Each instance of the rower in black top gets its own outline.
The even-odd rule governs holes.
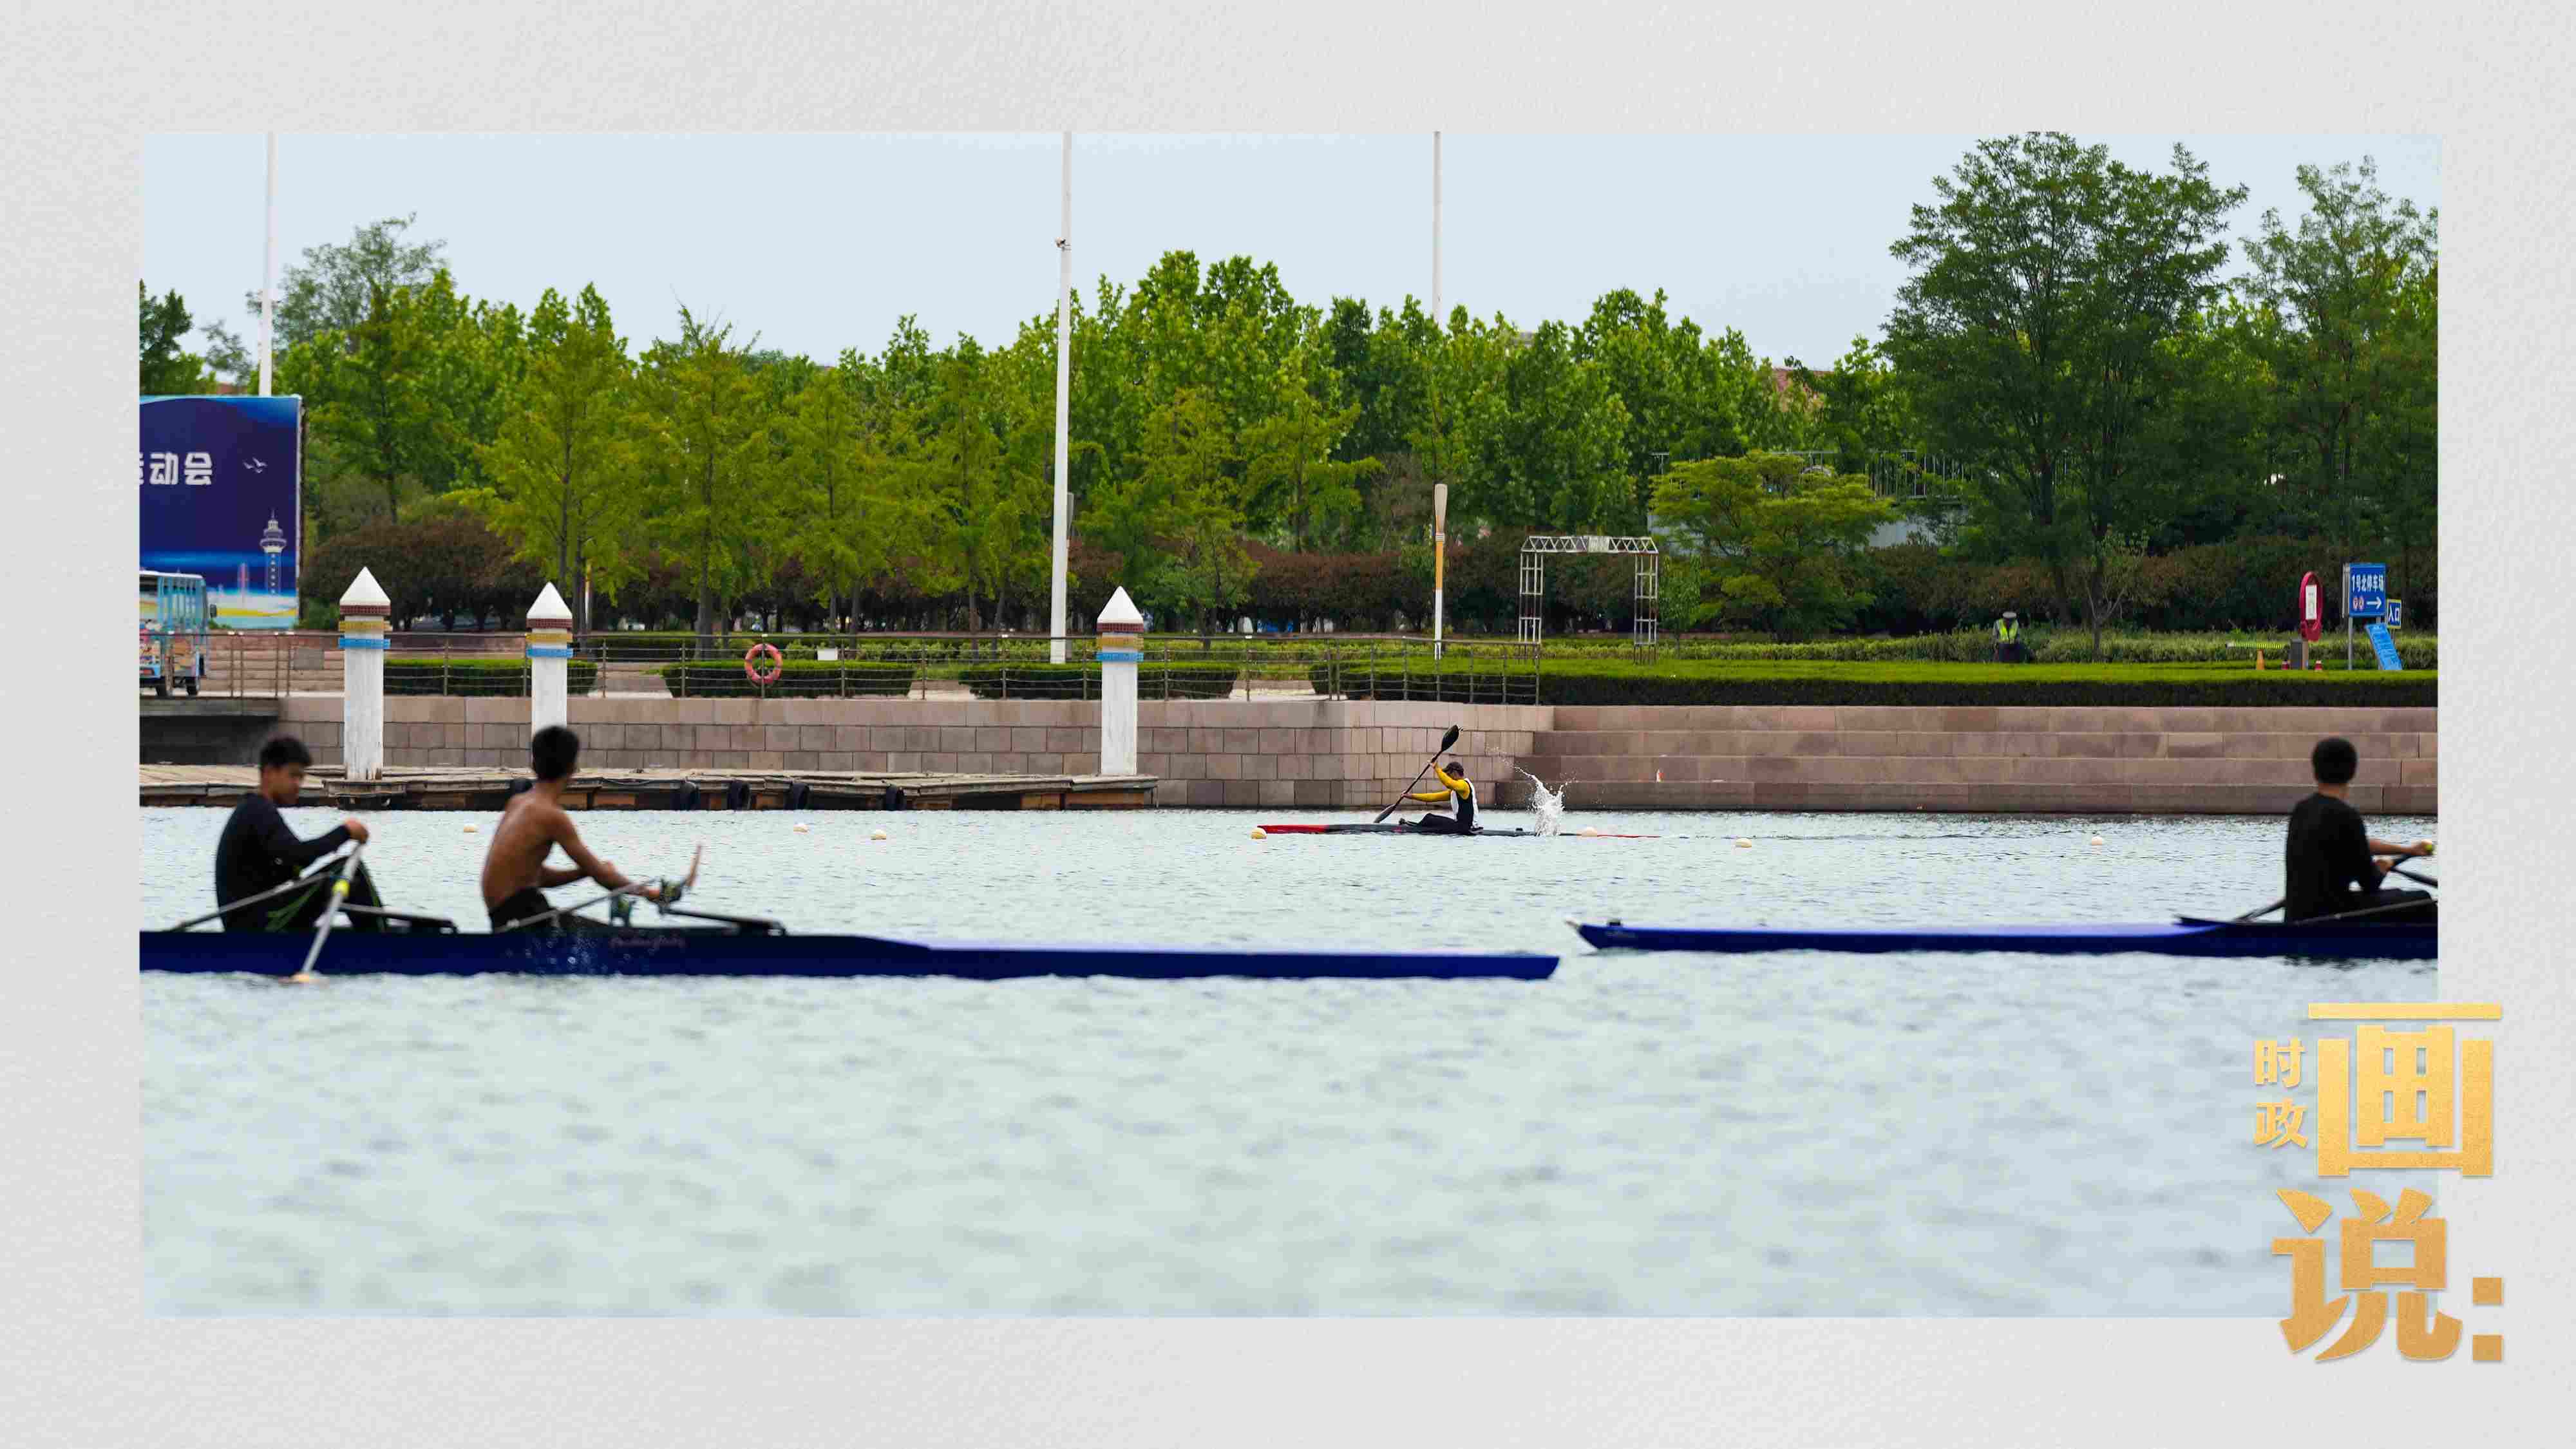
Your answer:
[[[226,907],[300,879],[297,873],[352,840],[366,841],[367,825],[353,818],[312,841],[298,839],[279,811],[295,805],[312,757],[293,736],[277,736],[260,749],[258,791],[237,805],[221,833],[214,863],[217,905]],[[307,887],[224,912],[225,930],[298,931],[314,926],[331,903],[335,870],[326,866],[302,877]],[[363,863],[352,876],[347,903],[372,907],[382,906]],[[354,930],[380,930],[379,918],[353,914]]]
[[[2345,798],[2358,764],[2356,747],[2342,738],[2328,738],[2313,748],[2311,765],[2318,791],[2295,805],[2289,817],[2283,919],[2294,922],[2315,917],[2421,902],[2420,910],[2383,911],[2366,919],[2417,921],[2433,918],[2435,906],[2428,892],[2384,889],[2386,868],[2373,856],[2410,857],[2431,854],[2431,842],[2401,845],[2369,837],[2362,815]]]

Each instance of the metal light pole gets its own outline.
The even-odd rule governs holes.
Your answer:
[[[1436,661],[1443,655],[1445,565],[1447,485],[1441,482],[1434,487],[1434,568],[1435,580],[1432,643],[1432,656]],[[1431,296],[1435,330],[1444,327],[1441,314],[1441,133],[1435,130],[1432,199],[1432,273]]]
[[[270,132],[266,139],[266,237],[263,268],[261,340],[259,366],[259,394],[264,397],[271,394],[275,288],[277,154],[277,134]]]
[[[1066,663],[1069,496],[1068,464],[1069,434],[1070,293],[1072,274],[1070,243],[1071,223],[1071,133],[1062,133],[1062,220],[1059,240],[1060,273],[1055,412],[1054,491],[1050,633],[1050,661]]]

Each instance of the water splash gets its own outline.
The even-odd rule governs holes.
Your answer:
[[[1557,833],[1564,806],[1564,792],[1573,782],[1568,780],[1552,793],[1543,781],[1523,768],[1518,771],[1531,781],[1533,788],[1534,833],[1544,836],[1551,836]]]

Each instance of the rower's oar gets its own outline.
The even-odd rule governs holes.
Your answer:
[[[182,921],[167,929],[173,931],[184,931],[255,904],[310,889],[312,882],[305,877],[298,877],[264,891],[221,905],[215,910]]]
[[[1445,733],[1438,748],[1397,799],[1378,814],[1373,823],[1382,822],[1405,803],[1404,797],[1410,794],[1413,788],[1440,757],[1456,743],[1460,732],[1458,726],[1453,724]]]
[[[2247,922],[2269,913],[2284,906],[2287,900],[2286,896],[2266,906],[2232,919],[2237,922]]]
[[[631,919],[633,900],[648,882],[631,881],[625,886],[619,887],[573,905],[558,908],[511,923],[504,930],[530,929],[561,918],[569,917],[604,903],[608,905],[612,921],[621,925]],[[695,881],[703,854],[703,842],[696,847],[689,873],[681,882],[661,881],[662,890],[661,905],[676,902]]]
[[[2387,872],[2421,884],[2438,888],[2439,882],[2435,879],[2414,874],[2392,863]]]
[[[286,979],[294,983],[310,983],[320,979],[314,975],[313,969],[339,913],[339,907],[348,895],[351,880],[366,842],[354,843],[332,884],[329,898],[323,909],[313,944],[299,972]]]

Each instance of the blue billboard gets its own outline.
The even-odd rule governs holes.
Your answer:
[[[141,569],[203,576],[214,624],[233,629],[292,629],[298,616],[297,566],[300,549],[300,398],[289,397],[209,396],[146,396],[142,399],[139,466]]]

